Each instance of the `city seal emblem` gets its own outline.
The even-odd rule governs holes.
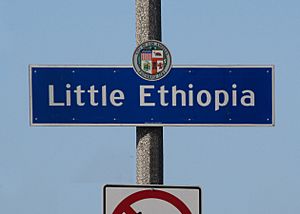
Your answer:
[[[172,64],[172,60],[170,52],[166,46],[160,42],[154,40],[150,40],[139,45],[135,50],[133,56],[133,67],[136,73],[142,78],[146,80],[152,81],[156,81],[161,79],[165,77],[169,72],[171,68]]]

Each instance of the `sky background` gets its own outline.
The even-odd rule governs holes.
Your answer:
[[[102,187],[106,184],[135,184],[135,127],[29,127],[29,91],[28,64],[76,64],[131,65],[131,57],[135,47],[135,2],[131,0],[0,0],[0,110],[0,213],[7,214],[97,214],[102,213]],[[192,185],[201,186],[203,193],[203,214],[210,214],[296,214],[300,213],[300,139],[299,135],[300,75],[300,1],[294,0],[209,0],[170,1],[162,0],[162,13],[163,41],[171,51],[174,65],[271,64],[276,65],[276,127],[230,127],[224,128],[206,127],[196,127],[164,128],[164,176],[166,185]]]

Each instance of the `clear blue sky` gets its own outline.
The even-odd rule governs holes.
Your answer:
[[[135,184],[135,129],[131,127],[77,128],[73,127],[55,128],[38,128],[29,126],[29,97],[28,64],[75,64],[130,65],[135,43],[135,11],[134,0],[43,0],[0,0],[0,84],[1,114],[0,137],[0,213],[7,214],[87,214],[102,214],[102,186],[108,183]],[[280,1],[276,0],[212,0],[208,1],[194,0],[187,1],[175,0],[170,1],[162,0],[162,12],[163,40],[172,52],[174,64],[276,64],[276,126],[272,128],[205,128],[201,127],[171,128],[164,128],[165,185],[199,185],[203,191],[203,213],[208,214],[283,214],[300,214],[300,146],[299,127],[300,115],[299,111],[300,99],[300,2],[295,0]]]

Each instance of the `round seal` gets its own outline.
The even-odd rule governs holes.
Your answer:
[[[159,80],[166,76],[169,72],[172,64],[172,60],[170,52],[166,46],[160,42],[155,40],[151,40],[143,43],[138,46],[135,50],[133,56],[133,67],[136,73],[142,78],[146,80],[153,81]]]

